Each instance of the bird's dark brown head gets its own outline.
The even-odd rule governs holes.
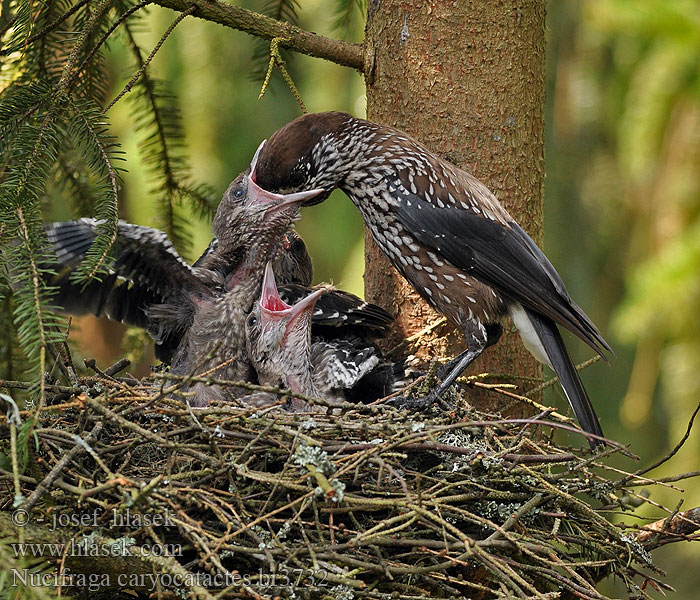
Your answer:
[[[261,150],[253,178],[260,187],[271,192],[288,193],[317,188],[322,188],[328,192],[312,199],[307,204],[315,204],[325,199],[335,187],[340,185],[345,174],[339,163],[336,147],[338,136],[353,118],[349,114],[338,112],[326,112],[303,115],[275,132]]]

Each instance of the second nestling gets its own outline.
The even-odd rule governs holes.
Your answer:
[[[245,322],[246,345],[248,356],[257,373],[261,384],[280,386],[294,393],[313,398],[319,398],[331,404],[345,400],[370,402],[399,390],[403,382],[399,379],[404,370],[401,363],[394,364],[380,358],[373,346],[353,337],[326,339],[312,336],[312,316],[315,304],[328,290],[322,287],[314,291],[292,306],[284,302],[279,295],[272,267],[267,263],[260,297]],[[308,408],[303,400],[292,398],[289,406],[296,411]]]

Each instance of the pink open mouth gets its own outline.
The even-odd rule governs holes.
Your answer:
[[[302,316],[310,317],[317,299],[327,290],[320,289],[313,292],[293,306],[288,305],[280,298],[276,284],[273,271],[270,262],[266,266],[260,299],[261,319],[263,327],[269,324],[285,321],[285,332],[282,339],[284,344],[288,334],[291,330],[304,324]]]

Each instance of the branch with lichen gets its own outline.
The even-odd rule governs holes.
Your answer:
[[[80,555],[66,557],[60,568],[111,573],[148,572],[154,564],[164,576],[194,582],[185,586],[194,597],[213,598],[219,592],[197,583],[203,573],[224,575],[234,569],[240,574],[232,590],[248,597],[305,593],[358,598],[468,595],[473,598],[555,598],[562,591],[578,598],[603,599],[596,583],[612,573],[640,598],[652,598],[645,590],[669,589],[648,551],[671,542],[698,540],[700,508],[682,512],[645,499],[661,518],[645,526],[614,524],[604,517],[611,509],[633,515],[638,484],[650,489],[668,484],[607,465],[610,455],[629,452],[614,443],[598,453],[561,447],[537,433],[545,428],[576,432],[575,428],[552,417],[549,408],[531,419],[500,419],[461,404],[454,414],[414,415],[387,406],[350,404],[305,414],[287,412],[274,402],[266,408],[217,402],[196,411],[170,397],[182,385],[197,380],[243,394],[265,391],[283,395],[286,391],[247,383],[165,373],[140,381],[115,378],[129,363],[123,360],[102,371],[92,360],[85,363],[97,376],[82,377],[72,386],[47,386],[47,394],[62,398],[78,395],[74,401],[51,406],[54,398],[36,412],[34,468],[27,474],[0,468],[0,480],[11,482],[4,503],[10,507],[14,492],[30,520],[45,514],[44,497],[55,515],[70,515],[89,507],[105,515],[168,515],[169,527],[155,523],[137,527],[104,523],[62,532],[83,545],[123,545],[124,556],[103,555],[97,566]],[[147,549],[174,543],[197,554],[184,562],[176,555],[155,557]],[[296,576],[286,589],[270,589],[270,574],[288,572]],[[0,418],[0,428],[8,428],[8,420]],[[0,381],[0,386],[22,383]],[[9,528],[19,538],[24,532]]]
[[[46,409],[38,412],[36,468],[27,476],[0,470],[0,480],[14,480],[35,511],[50,493],[52,512],[69,515],[83,505],[121,514],[170,515],[171,527],[101,527],[84,531],[96,540],[129,540],[129,556],[140,557],[145,546],[175,542],[197,554],[185,564],[175,556],[156,560],[158,568],[171,576],[192,577],[198,573],[240,572],[237,592],[252,597],[282,593],[270,588],[263,575],[287,571],[298,576],[290,591],[344,597],[343,589],[352,589],[355,598],[375,598],[376,594],[422,596],[466,595],[483,599],[500,597],[551,598],[560,590],[581,598],[602,598],[595,582],[612,573],[630,587],[666,588],[647,551],[673,541],[696,539],[697,511],[678,512],[651,502],[663,518],[636,531],[610,522],[603,516],[610,508],[633,510],[625,501],[639,480],[617,470],[607,470],[607,457],[622,450],[613,446],[598,454],[560,447],[536,434],[543,428],[573,429],[543,415],[532,419],[498,419],[463,406],[457,415],[412,415],[386,407],[347,404],[340,413],[318,412],[303,414],[218,403],[193,411],[164,394],[162,384],[171,378],[171,390],[189,379],[166,374],[131,385],[112,377],[122,363],[103,371],[93,366],[99,377],[81,377],[82,395],[59,411]],[[253,393],[260,386],[202,378],[204,382]],[[203,598],[216,593],[197,586],[187,589]],[[646,478],[645,487],[653,489],[657,482]]]
[[[258,99],[262,99],[268,87],[274,66],[279,69],[283,79],[288,86],[290,90],[300,107],[303,113],[307,112],[306,108],[299,92],[291,76],[284,65],[284,61],[279,51],[279,44],[285,40],[281,38],[274,38],[270,44],[270,57],[267,69]]]

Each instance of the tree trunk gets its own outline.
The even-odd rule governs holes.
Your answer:
[[[507,209],[539,244],[542,236],[544,157],[545,43],[545,0],[433,0],[369,1],[365,46],[365,66],[368,119],[400,128],[425,143],[431,150],[461,168],[471,171],[494,192]],[[440,318],[392,267],[366,233],[366,267],[365,278],[366,298],[397,313],[396,329],[388,347],[424,328]],[[528,378],[541,376],[541,368],[521,344],[516,329],[507,323],[500,343],[484,352],[471,369],[470,373],[505,373]],[[465,347],[462,338],[450,324],[436,328],[423,338],[419,347],[408,349],[422,359],[453,356]],[[489,399],[489,408],[501,408]]]

